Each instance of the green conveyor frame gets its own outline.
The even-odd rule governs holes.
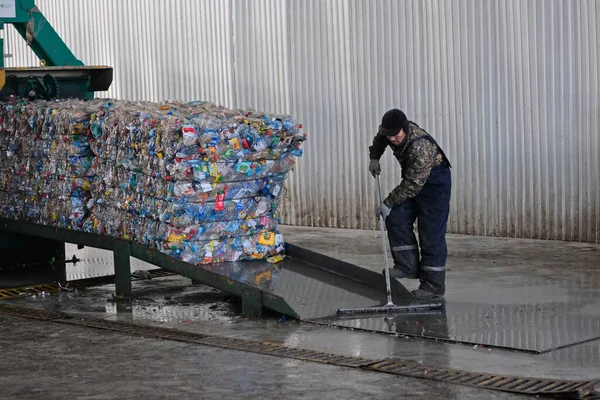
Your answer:
[[[0,38],[0,49],[3,55],[0,59],[0,101],[5,101],[12,97],[37,99],[44,98],[75,98],[88,99],[93,98],[94,92],[108,90],[112,82],[113,72],[112,67],[100,66],[86,66],[76,57],[35,4],[34,0],[4,0],[0,9],[0,30],[4,29],[4,24],[12,24],[40,60],[40,67],[32,67],[4,68],[4,40]]]

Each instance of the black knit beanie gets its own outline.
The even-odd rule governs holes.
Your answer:
[[[384,114],[382,120],[379,130],[378,134],[386,136],[396,136],[402,128],[408,134],[408,128],[409,122],[404,112],[398,109],[391,109]]]

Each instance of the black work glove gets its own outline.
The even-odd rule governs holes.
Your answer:
[[[374,178],[378,175],[380,174],[381,170],[379,160],[373,159],[371,159],[369,165],[369,172],[371,173]]]

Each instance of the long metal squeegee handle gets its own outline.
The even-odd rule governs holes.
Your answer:
[[[391,286],[389,272],[390,272],[389,265],[388,256],[387,245],[385,237],[385,225],[383,216],[379,215],[381,235],[382,245],[384,256],[386,272],[385,276],[386,280],[386,284],[387,306],[394,306],[392,299]],[[382,200],[380,180],[379,175],[377,175],[378,196],[380,205],[382,204]]]

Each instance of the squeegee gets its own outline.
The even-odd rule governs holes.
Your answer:
[[[443,304],[441,302],[429,303],[416,303],[405,305],[396,305],[393,303],[392,296],[389,269],[390,271],[389,265],[387,247],[385,236],[385,224],[383,216],[379,215],[381,235],[382,244],[386,271],[385,276],[386,280],[387,300],[387,304],[380,306],[362,308],[346,309],[340,309],[336,312],[340,315],[365,314],[382,314],[397,313],[420,310],[441,308]],[[379,178],[379,174],[377,177],[379,204],[382,204],[381,187]]]

